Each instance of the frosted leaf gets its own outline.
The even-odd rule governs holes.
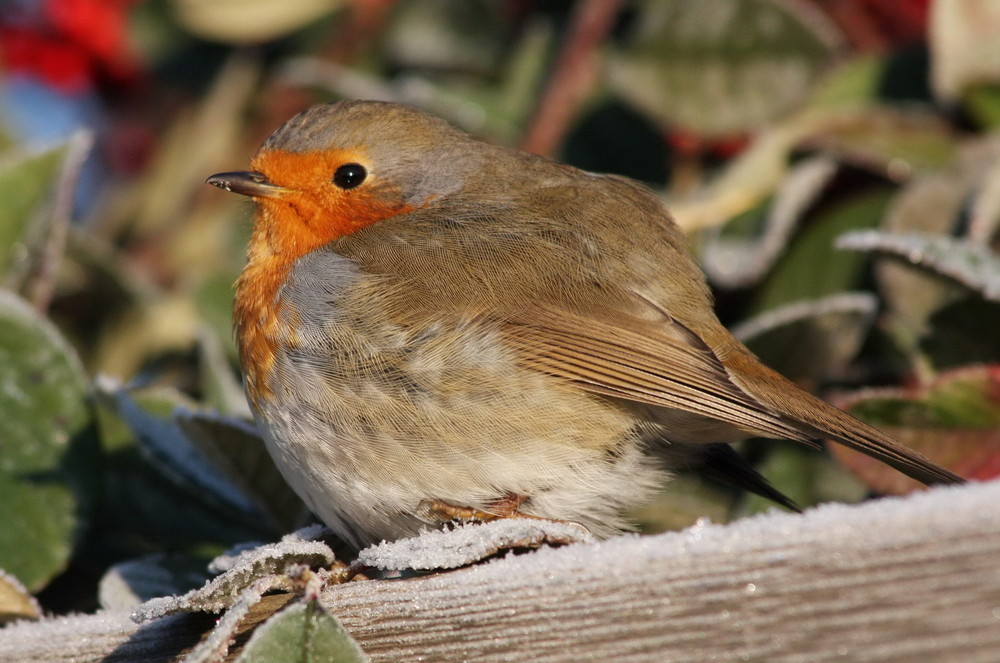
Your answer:
[[[100,580],[98,588],[98,598],[102,609],[115,610],[133,609],[142,603],[155,597],[160,597],[180,593],[204,583],[207,575],[203,563],[188,557],[174,557],[168,558],[162,555],[154,555],[117,564],[111,567]]]
[[[664,126],[680,126],[704,135],[716,136],[744,132],[771,122],[799,106],[821,77],[816,74],[832,61],[843,42],[838,26],[809,4],[758,0],[701,0],[697,2],[635,2],[633,24],[623,39],[612,41],[606,64],[608,85],[634,107]]]
[[[842,293],[818,299],[800,301],[770,310],[732,328],[732,332],[768,365],[792,379],[823,381],[841,374],[858,353],[874,321],[878,305],[877,297],[866,293]]]
[[[886,255],[901,259],[923,269],[951,279],[980,294],[990,301],[1000,301],[1000,256],[984,245],[947,236],[918,233],[891,234],[878,231],[860,231],[845,234],[838,239],[836,246],[843,249],[850,249]]]
[[[472,564],[504,550],[539,547],[545,544],[591,543],[595,538],[578,524],[530,518],[509,518],[489,522],[460,525],[453,529],[425,531],[417,536],[390,542],[383,542],[365,549],[359,553],[357,563],[383,570],[416,570],[449,569]]]
[[[791,170],[775,191],[773,201],[766,213],[763,230],[758,236],[732,236],[719,227],[709,230],[700,258],[701,265],[712,282],[726,288],[745,287],[760,281],[784,251],[802,216],[815,202],[837,172],[837,162],[825,156],[804,160]]]
[[[173,420],[190,444],[217,472],[251,500],[259,511],[263,513],[279,533],[301,526],[308,518],[308,510],[281,475],[266,449],[262,438],[252,424],[241,419],[210,412],[195,412],[180,407],[174,410]]]
[[[221,563],[213,563],[213,568],[227,567],[226,571],[199,588],[182,595],[152,599],[137,608],[133,613],[133,620],[144,621],[179,612],[202,611],[218,613],[233,605],[238,595],[257,581],[268,576],[282,576],[293,565],[323,568],[332,566],[335,562],[334,552],[324,543],[319,541],[306,541],[294,539],[264,545],[240,552],[235,558],[227,555]]]
[[[195,447],[177,422],[156,416],[142,409],[125,390],[118,389],[106,380],[95,382],[99,397],[103,398],[126,423],[136,436],[138,449],[146,458],[176,485],[188,488],[192,493],[225,509],[233,510],[252,518],[260,518],[261,513],[256,504],[237,486],[227,478],[221,475],[200,450]]]
[[[303,542],[315,543],[326,536],[332,535],[332,531],[322,525],[312,525],[297,530],[282,537],[279,543],[263,545],[259,542],[251,542],[240,544],[228,550],[211,561],[208,567],[211,573],[220,573],[232,569],[244,559],[246,553],[250,553],[267,548],[293,548],[292,544]]]

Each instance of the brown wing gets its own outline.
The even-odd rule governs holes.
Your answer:
[[[636,329],[592,317],[549,309],[537,308],[503,326],[509,344],[519,350],[522,362],[527,366],[570,381],[591,392],[657,406],[677,409],[723,421],[752,434],[804,441],[810,440],[790,421],[778,413],[763,408],[750,396],[731,382],[723,365],[705,348],[694,345],[682,338],[664,334],[651,325],[635,322]]]
[[[652,193],[621,178],[595,177],[559,167],[558,182],[537,183],[555,175],[526,155],[504,166],[501,153],[497,168],[524,176],[523,186],[502,186],[483,180],[475,197],[452,196],[425,208],[368,227],[331,245],[334,250],[355,260],[362,270],[385,280],[373,294],[395,313],[400,324],[435,316],[481,317],[497,323],[524,364],[603,395],[700,415],[754,434],[791,439],[805,443],[828,436],[875,457],[925,483],[962,481],[885,435],[803,391],[763,365],[723,328],[712,312],[711,296],[701,273],[684,249],[684,238]]]
[[[959,483],[963,480],[861,421],[807,393],[761,363],[733,340],[725,363],[704,343],[650,329],[632,329],[630,324],[612,323],[600,318],[539,309],[519,320],[506,324],[507,341],[519,351],[523,364],[573,382],[583,389],[609,396],[685,411],[724,421],[748,432],[807,443],[819,437],[829,437],[876,458],[924,483]],[[675,321],[664,324],[680,325]]]

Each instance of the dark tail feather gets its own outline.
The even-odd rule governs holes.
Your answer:
[[[795,512],[801,512],[801,508],[795,502],[778,490],[747,461],[728,444],[718,443],[701,446],[696,462],[689,468],[702,475],[738,489],[759,495]]]

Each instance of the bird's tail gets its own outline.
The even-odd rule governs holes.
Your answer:
[[[955,484],[965,482],[963,478],[935,464],[923,456],[870,425],[798,388],[783,376],[759,363],[752,355],[739,353],[725,359],[725,363],[734,382],[764,405],[795,422],[807,438],[828,438],[879,460],[909,476],[926,484]],[[742,362],[752,362],[756,365],[752,367],[739,367]],[[755,375],[754,380],[738,379],[742,375]],[[779,382],[792,388],[776,388]],[[765,383],[770,383],[767,388],[757,388]],[[782,394],[778,398],[771,394]]]

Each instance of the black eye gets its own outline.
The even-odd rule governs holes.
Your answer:
[[[359,164],[352,163],[339,166],[333,175],[333,183],[337,186],[343,189],[351,189],[356,187],[363,183],[367,175],[365,168]]]

